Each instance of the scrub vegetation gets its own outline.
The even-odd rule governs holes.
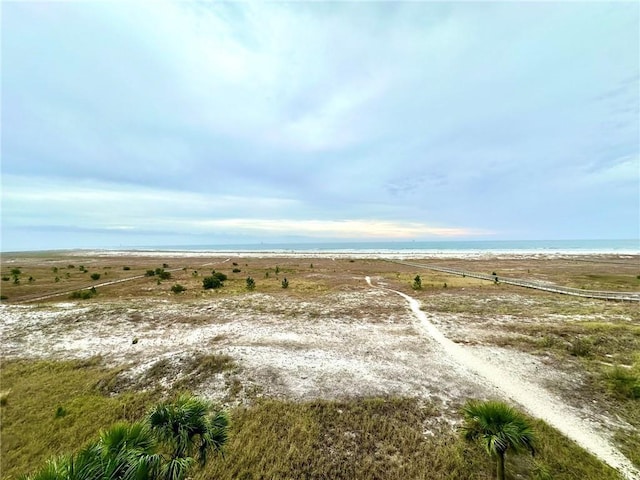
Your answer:
[[[357,390],[357,377],[350,381],[355,388],[319,388],[311,396],[294,397],[285,393],[293,377],[304,387],[309,371],[331,367],[331,357],[311,357],[309,368],[289,377],[279,373],[271,355],[258,367],[250,367],[247,358],[257,352],[280,352],[292,362],[346,341],[362,350],[363,362],[371,366],[379,347],[391,353],[380,362],[386,369],[393,358],[415,354],[421,366],[429,344],[417,338],[413,324],[401,318],[406,308],[399,298],[395,304],[364,282],[365,275],[375,277],[375,283],[415,296],[446,337],[471,348],[494,348],[529,356],[568,376],[567,382],[549,383],[548,388],[576,407],[585,406],[617,420],[613,435],[618,448],[639,466],[640,447],[640,315],[636,305],[570,298],[369,259],[292,258],[235,260],[202,258],[81,257],[69,261],[68,256],[50,257],[24,255],[2,259],[3,293],[7,306],[59,292],[59,296],[41,300],[29,310],[36,316],[63,309],[54,302],[73,302],[79,313],[62,317],[42,330],[43,335],[95,325],[107,329],[111,322],[127,322],[117,338],[126,357],[69,360],[58,353],[38,359],[3,350],[0,400],[3,479],[34,473],[51,457],[77,453],[115,425],[144,422],[154,405],[175,401],[185,394],[201,395],[227,405],[230,423],[225,455],[189,472],[193,479],[237,479],[280,478],[337,479],[369,478],[492,479],[499,475],[498,458],[489,456],[482,444],[464,440],[465,400],[485,400],[482,396],[449,397],[435,387],[429,395],[399,394],[390,385],[388,395]],[[517,413],[535,435],[536,456],[505,454],[505,478],[620,479],[620,475],[540,420]],[[450,261],[452,267],[516,277],[530,275],[560,284],[584,281],[591,268],[604,289],[630,289],[627,278],[637,282],[633,258],[628,266],[533,260],[523,267],[521,261]],[[167,355],[152,352],[155,328],[167,339],[180,332],[201,351]],[[92,295],[89,271],[101,271],[112,284],[99,286],[100,295]],[[310,330],[325,344],[305,344],[302,334]],[[344,355],[334,362],[341,368],[362,364]],[[202,336],[209,326],[221,327],[215,337]],[[359,331],[369,332],[366,345],[359,346]],[[174,286],[156,284],[165,274]],[[351,329],[340,338],[340,322]],[[383,335],[390,346],[375,347]],[[270,334],[269,328],[283,324],[287,327]],[[329,369],[317,378],[336,375]],[[248,327],[231,328],[243,320]],[[242,337],[249,330],[254,337]]]

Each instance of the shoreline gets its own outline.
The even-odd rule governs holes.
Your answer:
[[[444,259],[448,258],[463,259],[483,259],[492,258],[515,259],[536,259],[588,257],[613,257],[623,260],[629,260],[640,256],[640,251],[626,250],[622,251],[602,250],[550,250],[546,251],[534,250],[403,250],[368,249],[348,250],[343,249],[329,250],[287,250],[283,249],[263,250],[244,250],[240,249],[216,250],[161,250],[157,249],[141,250],[133,249],[111,250],[91,249],[87,250],[62,251],[56,253],[72,256],[119,257],[174,257],[193,258],[217,256],[222,256],[254,258],[325,258],[392,259],[396,260],[413,259]]]

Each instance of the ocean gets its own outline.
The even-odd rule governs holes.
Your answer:
[[[500,254],[550,254],[555,253],[564,254],[609,254],[636,255],[640,254],[640,239],[623,239],[591,240],[517,240],[437,241],[402,241],[333,242],[269,243],[206,245],[174,245],[125,248],[128,250],[141,251],[225,252],[270,253],[340,253],[375,254],[379,255],[390,254],[420,254],[424,255],[471,254],[493,253]]]

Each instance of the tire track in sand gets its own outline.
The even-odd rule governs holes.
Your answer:
[[[425,313],[421,310],[419,301],[404,293],[383,287],[374,286],[368,276],[364,278],[371,287],[380,288],[399,295],[407,300],[412,311],[419,321],[424,331],[440,345],[446,354],[461,366],[477,375],[500,391],[502,395],[519,404],[532,415],[543,420],[554,427],[566,436],[607,464],[617,470],[628,480],[640,480],[640,471],[614,446],[578,415],[577,411],[543,388],[516,376],[507,370],[508,366],[504,365],[496,366],[485,361],[443,335],[428,319]]]

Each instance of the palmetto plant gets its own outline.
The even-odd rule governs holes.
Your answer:
[[[25,478],[29,480],[147,480],[157,478],[161,463],[161,457],[155,453],[156,443],[151,431],[147,426],[141,423],[129,424],[117,424],[107,430],[101,432],[99,440],[87,446],[74,455],[56,458],[51,460],[35,474]]]
[[[228,438],[228,418],[224,412],[217,412],[210,415],[211,405],[207,402],[199,398],[188,396],[182,396],[174,402],[158,404],[151,412],[148,417],[149,424],[156,437],[168,447],[169,455],[168,469],[165,478],[175,480],[183,478],[191,464],[191,459],[196,458],[201,465],[205,465],[209,452],[221,452]]]
[[[535,436],[531,426],[525,417],[519,412],[505,403],[497,401],[469,401],[463,408],[464,423],[461,429],[465,440],[480,441],[490,455],[497,459],[497,480],[504,480],[505,476],[504,469],[505,456],[507,452],[520,453],[524,451],[529,451],[534,455],[534,446]]]
[[[60,457],[51,460],[35,474],[22,478],[26,480],[183,480],[197,459],[204,466],[210,452],[221,452],[228,438],[228,418],[224,412],[212,412],[210,403],[191,396],[182,396],[177,401],[160,404],[153,408],[145,421],[131,424],[117,424],[101,432],[99,439],[73,455]]]

